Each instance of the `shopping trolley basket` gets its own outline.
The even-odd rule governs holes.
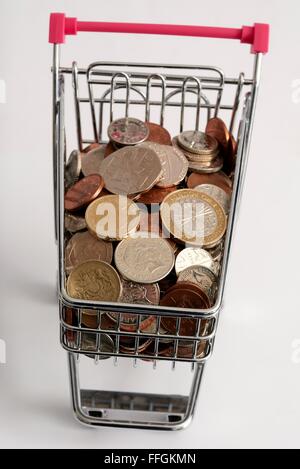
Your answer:
[[[83,423],[95,426],[102,425],[173,430],[185,427],[190,421],[193,415],[205,364],[212,352],[225,283],[231,245],[245,173],[259,85],[262,57],[268,50],[269,27],[265,23],[239,29],[168,25],[83,22],[60,13],[51,14],[49,42],[53,44],[53,144],[55,219],[55,231],[58,248],[58,288],[61,328],[61,344],[68,354],[73,406],[76,417]],[[233,185],[233,193],[224,248],[217,298],[213,307],[207,310],[184,309],[75,300],[67,294],[65,286],[66,276],[64,262],[65,237],[64,216],[64,186],[66,151],[65,102],[65,84],[72,81],[74,95],[78,150],[82,151],[85,145],[105,142],[104,128],[105,122],[110,123],[114,117],[128,117],[129,107],[131,116],[143,116],[144,121],[149,121],[151,109],[159,109],[159,121],[161,126],[169,117],[183,131],[187,113],[193,111],[197,129],[201,120],[222,114],[233,134],[237,128],[237,154]],[[85,69],[77,67],[76,61],[69,67],[60,66],[60,47],[67,35],[76,35],[78,31],[174,35],[234,39],[250,45],[254,58],[254,70],[252,78],[248,78],[241,72],[237,78],[228,78],[222,70],[214,66],[134,63],[95,62]],[[80,389],[78,361],[80,355],[92,356],[96,362],[103,358],[114,357],[114,362],[121,358],[151,361],[155,369],[157,361],[169,361],[174,369],[177,362],[191,363],[194,376],[188,396],[128,393]],[[161,336],[160,331],[161,317],[176,317],[176,333]],[[123,331],[120,326],[120,315],[125,312],[136,315],[136,330]],[[193,318],[196,322],[195,335],[184,336],[181,329],[181,321],[185,318]],[[93,138],[84,138],[83,106],[89,107],[89,117],[93,134]],[[155,327],[146,333],[141,326],[143,316],[155,316]],[[120,337],[134,338],[134,345],[131,350],[120,348]],[[113,328],[104,321],[105,312],[113,313],[117,319]],[[171,343],[164,355],[157,354],[162,340]],[[113,346],[108,352],[101,344],[110,336]],[[188,354],[182,353],[181,342],[191,344]],[[153,344],[151,352],[142,345],[150,338]],[[83,338],[87,336],[92,337],[94,345],[92,349]],[[89,323],[83,320],[83,314],[90,319]],[[86,91],[85,97],[81,93],[81,85]]]

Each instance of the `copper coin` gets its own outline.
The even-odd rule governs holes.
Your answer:
[[[178,282],[176,285],[170,288],[162,299],[160,303],[161,306],[167,306],[179,308],[192,309],[198,310],[199,309],[207,309],[210,307],[210,303],[209,299],[207,295],[201,288],[194,284],[187,282]]]
[[[141,195],[139,199],[139,202],[147,205],[156,204],[160,204],[168,194],[177,190],[177,186],[170,187],[166,188],[161,188],[157,186],[156,186]]]
[[[78,233],[73,236],[68,243],[65,250],[65,269],[66,273],[70,273],[70,271],[83,262],[96,260],[97,261],[103,261],[109,264],[112,262],[113,254],[113,247],[111,243],[107,241],[104,241],[93,236],[87,231],[82,233]]]
[[[147,349],[151,343],[153,339],[139,339],[137,345],[135,339],[130,338],[130,340],[126,337],[121,336],[120,339],[120,351],[125,354],[130,354],[141,353]]]
[[[90,144],[90,145],[83,149],[83,153],[87,153],[101,146],[100,145],[100,144],[95,142],[95,143]]]
[[[146,122],[146,124],[149,130],[149,135],[146,141],[150,141],[165,145],[171,145],[171,137],[168,131],[163,127],[155,123],[150,122]]]
[[[138,328],[142,333],[149,329],[154,322],[156,323],[156,318],[153,316],[142,315],[139,321],[139,315],[130,313],[118,313],[112,312],[108,313],[110,318],[118,324],[119,318],[120,315],[120,329],[127,332],[136,332]]]
[[[149,135],[149,130],[146,124],[138,119],[127,117],[120,119],[116,120],[111,123],[108,128],[108,135],[110,140],[117,144],[124,145],[133,145],[141,143],[147,139]]]
[[[179,274],[178,281],[180,282],[185,281],[189,282],[194,283],[199,286],[206,293],[210,300],[212,305],[213,301],[214,302],[216,294],[218,287],[217,279],[214,273],[209,269],[203,266],[198,265],[194,265],[189,267],[185,269]]]
[[[225,152],[224,153],[224,165],[223,169],[225,173],[229,176],[231,176],[235,169],[237,153],[237,143],[232,135],[230,135],[230,136],[227,148]]]
[[[151,189],[160,179],[162,175],[162,166],[159,158],[153,150],[140,146],[133,147],[125,147],[113,153],[102,161],[100,172],[105,182],[105,188],[114,194],[121,195],[133,196]]]
[[[115,331],[116,329],[116,323],[105,313],[101,313],[98,315],[97,311],[89,310],[83,310],[82,312],[81,321],[83,325],[92,329],[98,329],[100,325],[100,330],[109,331]]]
[[[65,209],[69,211],[75,211],[87,205],[99,196],[103,188],[104,182],[100,175],[91,175],[82,179],[69,189],[65,195]]]
[[[86,222],[84,217],[75,215],[69,213],[65,213],[64,221],[66,230],[71,233],[76,233],[83,230],[87,228]]]
[[[113,142],[110,142],[106,144],[105,150],[104,157],[106,157],[115,152],[116,151],[116,147],[114,146]]]
[[[76,316],[76,310],[71,309],[73,308],[64,307],[64,320],[68,325],[73,326],[75,325],[74,320]],[[75,340],[75,333],[73,330],[67,329],[66,332],[66,337],[69,342],[74,342]]]
[[[229,138],[230,140],[230,134],[228,130],[226,125],[223,120],[217,117],[216,117],[209,120],[206,127],[205,133],[210,136],[215,138],[219,143],[221,145],[222,149],[226,151],[228,146]]]
[[[190,359],[194,358],[194,346],[192,342],[190,343],[193,345],[187,346],[187,341],[179,341],[177,351],[177,358],[185,359]],[[206,339],[203,341],[199,342],[196,348],[196,359],[201,359],[207,357],[207,347],[209,343]],[[159,355],[164,357],[175,358],[175,352],[176,350],[174,344],[173,345],[165,347],[159,350]]]
[[[101,163],[105,156],[105,153],[106,145],[103,144],[98,146],[87,153],[83,154],[81,163],[82,169],[81,169],[84,176],[88,176],[94,174],[100,174],[101,176],[100,169]]]
[[[218,186],[223,189],[226,193],[230,195],[232,194],[231,183],[230,179],[222,172],[211,174],[203,174],[193,173],[188,177],[187,184],[187,188],[193,189],[198,186],[202,184],[212,184]]]

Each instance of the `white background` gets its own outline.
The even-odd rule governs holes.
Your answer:
[[[7,365],[0,365],[0,447],[182,448],[299,447],[300,338],[299,281],[299,184],[300,164],[299,153],[300,93],[294,91],[300,76],[299,52],[300,36],[299,24],[300,4],[295,0],[253,0],[249,2],[234,0],[207,2],[197,0],[131,0],[110,2],[69,0],[0,0],[0,78],[6,82],[6,104],[0,104],[1,212],[1,248],[0,337],[7,343]],[[194,422],[187,430],[177,433],[84,428],[73,420],[70,408],[66,355],[59,345],[58,312],[55,295],[56,253],[53,236],[51,141],[51,47],[47,43],[49,11],[60,11],[82,19],[214,25],[238,27],[256,22],[271,22],[271,53],[264,59],[262,84],[242,207],[230,265],[224,308],[221,317],[214,355],[207,365]],[[235,75],[240,71],[251,72],[249,48],[232,42],[191,38],[164,38],[85,34],[68,40],[63,49],[63,64],[69,65],[76,58],[81,66],[95,60],[120,60],[208,64],[222,66],[228,75]],[[174,392],[184,384],[186,373],[180,369],[172,375],[162,365],[156,373],[147,366],[125,370],[107,364],[87,369],[87,379],[92,381],[92,376],[110,381],[116,389],[134,388],[142,382]]]

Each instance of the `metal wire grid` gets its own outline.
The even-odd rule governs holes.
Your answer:
[[[244,86],[253,85],[253,80],[245,80],[243,73],[236,79],[225,79],[223,72],[219,69],[211,67],[168,66],[139,64],[140,68],[190,69],[197,71],[197,75],[177,75],[139,72],[135,70],[138,64],[111,63],[97,62],[89,66],[87,70],[79,69],[74,62],[72,68],[60,68],[61,84],[63,88],[63,74],[72,74],[75,103],[78,146],[81,150],[85,144],[103,141],[104,110],[108,109],[110,123],[114,118],[114,109],[117,104],[125,105],[125,116],[129,116],[129,110],[133,105],[144,106],[145,120],[149,120],[151,106],[160,106],[160,124],[164,125],[166,107],[179,108],[180,130],[183,130],[185,121],[185,109],[195,108],[195,129],[199,128],[201,109],[206,109],[208,120],[212,115],[217,116],[221,110],[231,111],[230,129],[233,130]],[[96,363],[102,358],[114,357],[116,364],[118,357],[132,358],[135,366],[138,359],[151,360],[155,368],[157,360],[169,360],[174,368],[177,362],[190,362],[194,368],[195,363],[204,363],[211,356],[218,319],[219,307],[207,312],[187,311],[175,309],[165,310],[161,313],[151,308],[117,304],[111,306],[88,302],[72,301],[61,296],[60,308],[61,328],[61,343],[66,350],[79,355],[83,354],[93,357]],[[87,139],[82,137],[81,106],[87,102],[90,106],[94,139]],[[129,312],[137,315],[137,329],[134,333],[121,330],[121,312]],[[176,334],[160,334],[161,317],[165,315],[176,317]],[[149,334],[141,330],[141,317],[148,314],[156,316],[156,329]],[[102,328],[101,317],[107,311],[115,311],[117,318],[114,329]],[[195,336],[183,336],[181,330],[182,320],[194,317],[195,322]],[[226,84],[236,87],[232,104],[221,104],[224,90]],[[96,326],[92,328],[85,326],[82,320],[83,310],[96,314]],[[79,97],[79,76],[85,76],[88,88],[88,97]],[[109,335],[113,340],[113,349],[109,352],[101,351],[101,345],[104,335]],[[135,343],[129,353],[120,347],[120,337],[131,338]],[[83,339],[87,333],[94,338],[95,348],[86,347]],[[61,283],[65,281],[63,248],[60,258],[60,275]],[[161,90],[161,101],[151,99],[151,87]],[[152,340],[152,349],[141,350],[140,346],[147,338]],[[167,356],[160,355],[160,348],[167,340],[169,344]],[[246,115],[238,132],[244,141],[245,133]],[[226,269],[223,267],[220,280],[220,288],[223,292]],[[122,89],[126,91],[126,98],[115,98],[116,92]],[[66,320],[65,310],[69,307],[72,311],[72,321]],[[96,97],[95,88],[106,87],[100,97]],[[125,72],[114,71],[115,67],[135,68]],[[185,349],[188,342],[190,354],[182,353],[181,346]],[[197,96],[193,102],[186,99],[187,94]],[[239,149],[240,158],[247,149],[242,145]],[[213,73],[214,76],[199,76],[200,72]],[[214,101],[206,96],[207,92],[214,93]],[[132,90],[138,95],[139,99],[131,99]],[[237,164],[237,173],[244,169],[242,164]],[[204,331],[200,331],[204,320],[208,325]],[[229,238],[224,248],[228,255]],[[61,137],[61,146],[65,149],[65,137],[63,143]],[[230,222],[228,237],[231,237]],[[64,126],[60,126],[60,132],[64,131]],[[232,204],[236,207],[237,198]],[[238,195],[236,190],[233,199]],[[104,69],[112,66],[112,70]],[[62,206],[59,200],[57,206]],[[60,245],[64,244],[61,238]],[[171,101],[175,97],[177,101]]]

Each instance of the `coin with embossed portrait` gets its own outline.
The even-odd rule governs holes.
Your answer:
[[[65,269],[66,273],[70,273],[75,267],[84,262],[94,260],[103,261],[110,264],[112,262],[113,252],[113,247],[111,243],[107,241],[104,241],[93,236],[87,231],[86,232],[80,233],[75,234],[69,241],[65,249]]]
[[[160,281],[170,273],[174,266],[175,258],[173,250],[167,241],[161,238],[141,237],[136,238],[129,238],[122,241],[117,247],[115,253],[115,264],[120,273],[127,279],[135,282],[148,284]]]
[[[143,122],[138,119],[129,117],[127,118],[122,118],[114,121],[109,125],[108,130],[108,135],[110,140],[117,144],[122,145],[135,145],[144,141],[148,138],[149,134],[149,129],[147,125]]]
[[[149,190],[162,178],[162,165],[160,160],[156,153],[151,149],[140,145],[133,147],[125,147],[120,149],[108,156],[102,161],[100,169],[101,174],[105,182],[105,188],[112,193],[121,195],[132,196]]]
[[[72,270],[67,281],[67,292],[71,298],[83,300],[94,301],[115,302],[119,300],[122,290],[120,278],[116,270],[110,265],[101,261],[89,261],[79,265]]]

